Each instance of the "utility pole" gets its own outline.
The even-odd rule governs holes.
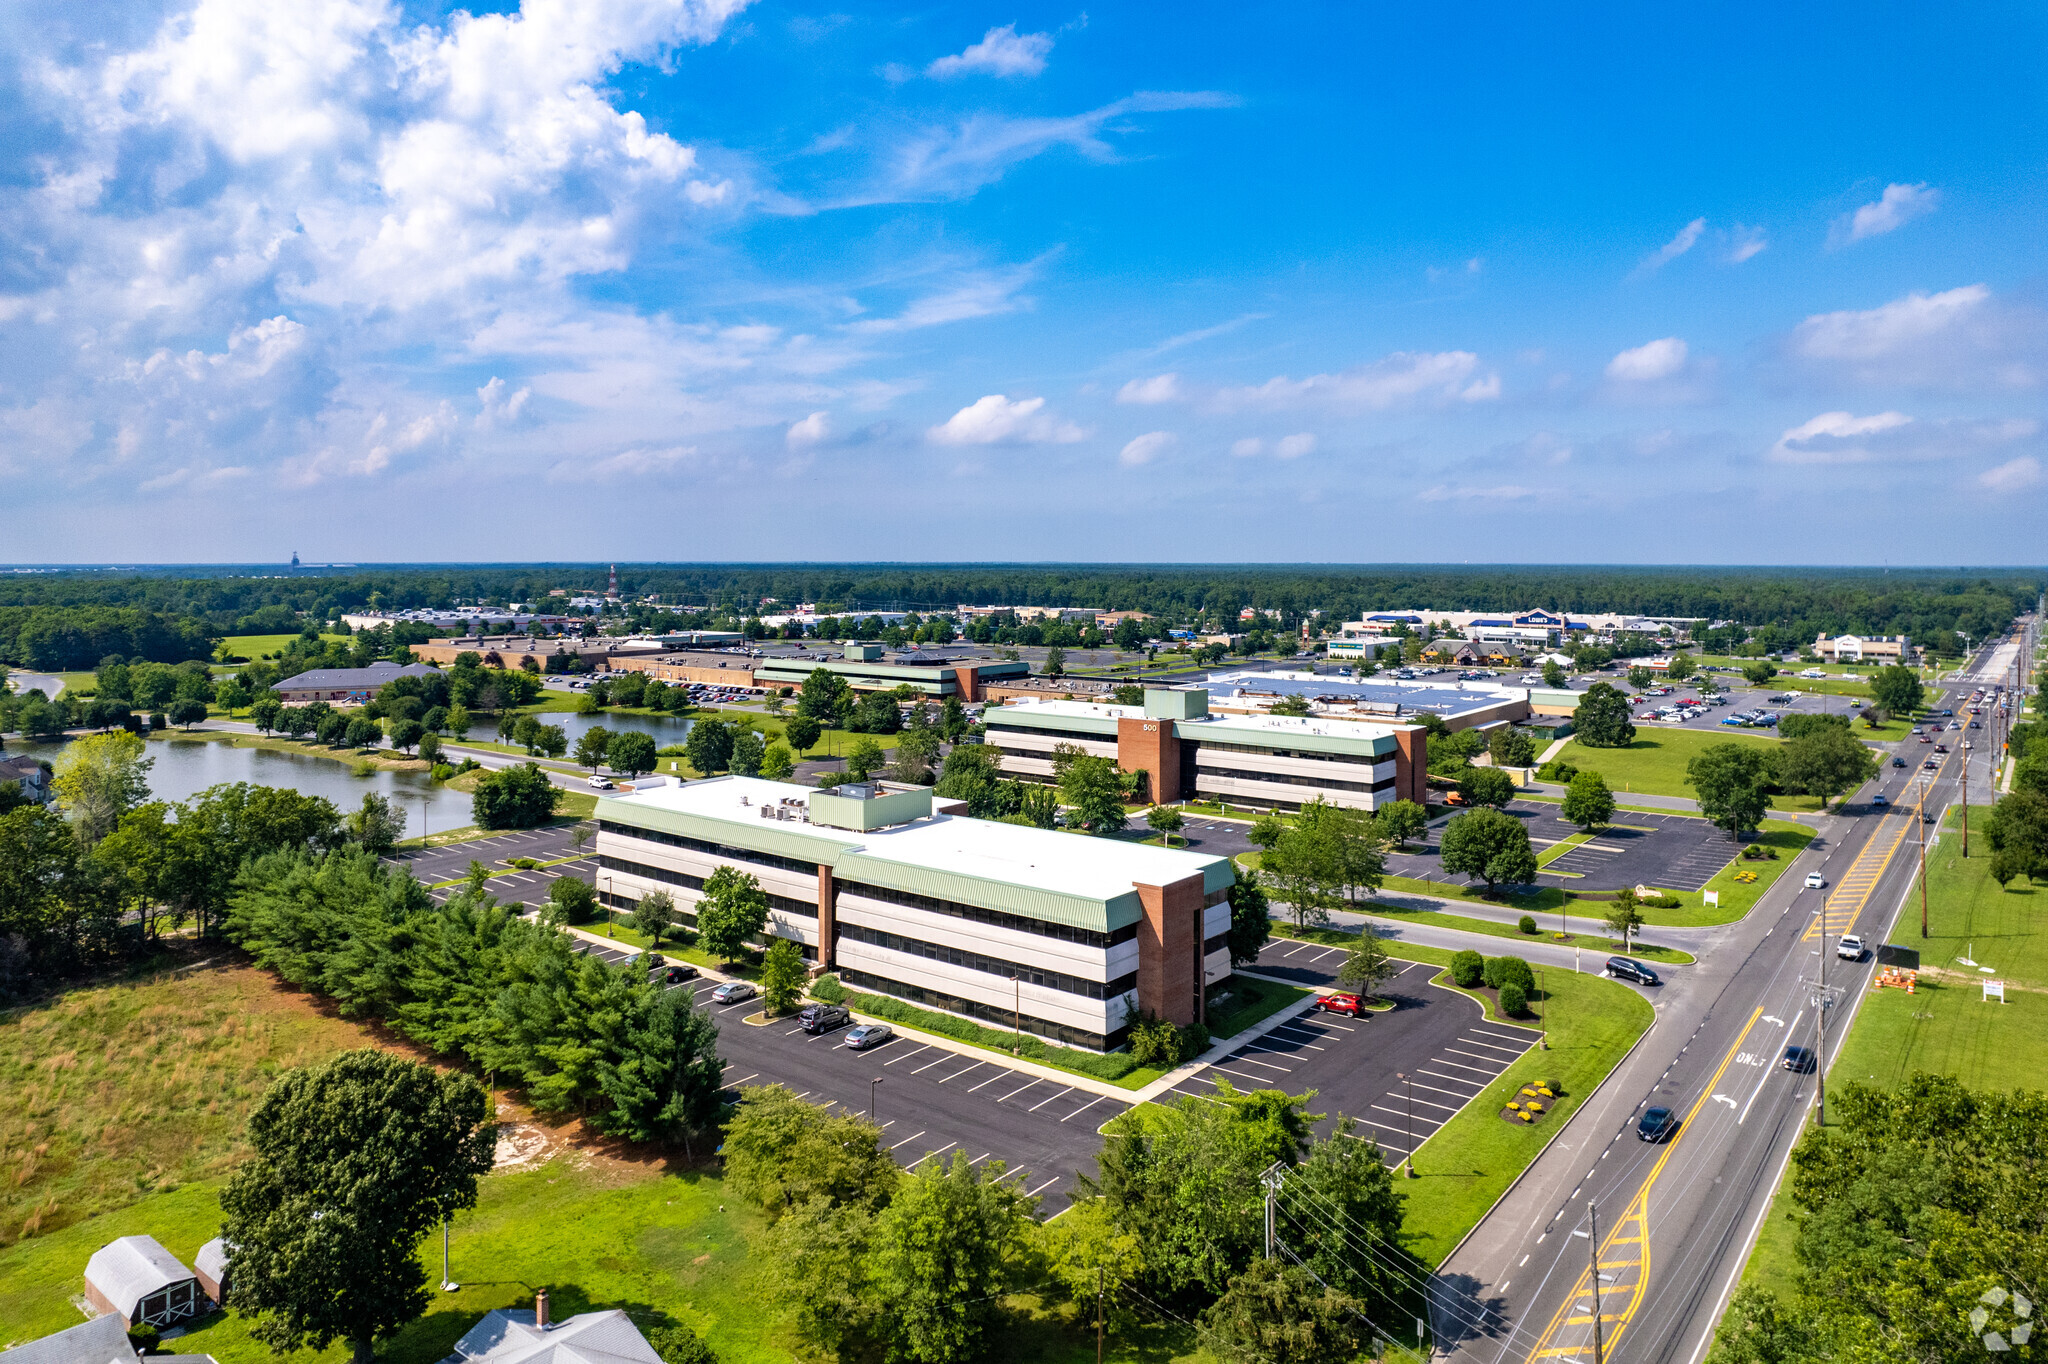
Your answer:
[[[1967,747],[1962,754],[1961,777],[1962,835],[1961,844],[1961,857],[1968,859],[1968,811],[1969,807],[1967,790],[1968,764],[1971,753]]]
[[[1276,1162],[1261,1175],[1261,1183],[1265,1190],[1265,1259],[1273,1258],[1276,1246],[1276,1217],[1277,1195],[1283,1181],[1280,1162]]]
[[[1548,1050],[1547,1037],[1547,993],[1544,989],[1544,971],[1540,967],[1536,972],[1538,980],[1538,993],[1543,997],[1544,1006],[1539,1015],[1539,1050]]]
[[[1817,1091],[1817,1120],[1820,1126],[1825,1126],[1825,1022],[1829,998],[1826,980],[1826,963],[1829,955],[1826,926],[1826,912],[1823,907],[1819,975],[1820,986],[1816,1007],[1817,1046],[1815,1064]]]
[[[1603,1364],[1601,1321],[1599,1257],[1600,1240],[1597,1227],[1597,1200],[1588,1200],[1590,1242],[1590,1267],[1593,1301],[1593,1344],[1594,1364]]]
[[[1928,792],[1927,786],[1923,783],[1920,796],[1915,805],[1915,816],[1918,829],[1918,871],[1921,894],[1921,917],[1920,930],[1923,940],[1929,936],[1928,921],[1928,908],[1925,863],[1925,838],[1926,816],[1925,804]]]

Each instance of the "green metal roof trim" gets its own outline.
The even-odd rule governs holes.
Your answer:
[[[1118,717],[1038,713],[1026,708],[1005,706],[986,710],[983,716],[984,722],[992,726],[1009,725],[1025,729],[1032,728],[1065,731],[1079,730],[1114,738],[1118,731]]]
[[[601,801],[596,814],[601,821],[724,843],[734,847],[827,864],[833,863],[845,850],[859,845],[859,835],[824,830],[820,826],[767,819],[724,819],[695,813],[638,806],[622,801]]]
[[[1274,749],[1354,755],[1365,754],[1389,758],[1396,755],[1399,744],[1393,735],[1343,735],[1283,732],[1252,725],[1234,725],[1226,718],[1176,723],[1176,736],[1184,740],[1240,743]],[[1337,721],[1341,724],[1353,724],[1358,722]]]
[[[841,855],[834,867],[835,879],[865,882],[907,892],[970,904],[1067,926],[1107,932],[1136,921],[1140,911],[1135,890],[1104,900],[1034,888],[1009,881],[901,862],[866,850],[854,849]]]

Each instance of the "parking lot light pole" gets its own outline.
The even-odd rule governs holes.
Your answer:
[[[1547,1039],[1547,993],[1543,988],[1544,974],[1543,969],[1539,968],[1536,972],[1538,983],[1538,993],[1542,996],[1544,1008],[1539,1012],[1539,1050],[1548,1050]]]
[[[1013,1057],[1021,1054],[1021,992],[1020,977],[1013,973],[1009,978],[1013,986]]]
[[[1412,1104],[1410,1082],[1407,1073],[1397,1073],[1397,1077],[1404,1085],[1404,1139],[1410,1144],[1404,1163],[1408,1178],[1418,1178],[1414,1161],[1415,1145],[1412,1132]]]
[[[871,1079],[870,1088],[869,1121],[873,1123],[875,1115],[875,1087],[884,1081],[884,1077],[877,1076]]]

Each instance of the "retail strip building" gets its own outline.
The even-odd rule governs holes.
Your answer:
[[[667,890],[690,923],[705,880],[723,865],[751,873],[770,897],[770,933],[797,941],[819,969],[835,970],[846,985],[1001,1026],[1012,1025],[1072,1046],[1104,1051],[1123,1044],[1140,1008],[1182,1025],[1204,1019],[1209,988],[1229,975],[1227,893],[1235,878],[1229,858],[977,819],[953,812],[928,789],[845,785],[832,792],[754,778],[722,777],[602,799],[597,812],[600,899],[626,909],[652,890]]]
[[[985,712],[986,742],[1001,750],[1003,772],[1023,780],[1051,781],[1055,751],[1063,743],[1117,761],[1121,770],[1147,772],[1154,802],[1204,798],[1250,807],[1294,809],[1314,799],[1369,811],[1400,798],[1426,804],[1427,730],[1415,723],[1372,723],[1345,718],[1209,713],[1207,690],[1147,689],[1141,706],[1069,700],[1032,701],[1002,706]]]

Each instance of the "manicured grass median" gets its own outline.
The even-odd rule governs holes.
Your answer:
[[[1408,1197],[1404,1226],[1410,1248],[1432,1266],[1441,1262],[1611,1071],[1653,1021],[1652,1006],[1639,995],[1617,982],[1561,969],[1544,970],[1545,991],[1535,992],[1535,1007],[1547,1016],[1549,1051],[1531,1049],[1417,1150],[1414,1164],[1421,1177],[1396,1184]],[[1510,1126],[1498,1114],[1521,1086],[1546,1077],[1558,1080],[1563,1087],[1548,1119],[1533,1127]],[[1452,952],[1399,943],[1398,958],[1448,968]],[[1325,930],[1287,931],[1280,935],[1344,945],[1354,936]],[[1498,1018],[1489,999],[1477,992],[1460,991],[1482,1003],[1489,1018]],[[1454,989],[1445,968],[1433,983]],[[1531,1027],[1536,1019],[1498,1020]]]

